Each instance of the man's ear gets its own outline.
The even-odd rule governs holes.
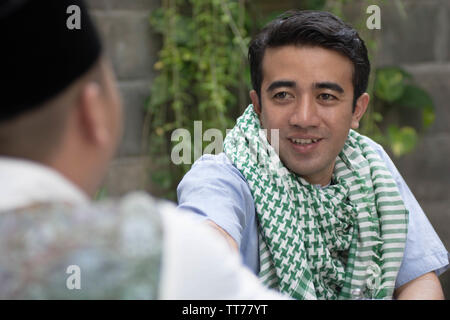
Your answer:
[[[251,90],[250,92],[250,96],[253,106],[255,112],[259,115],[261,114],[261,106],[257,92],[255,90]]]
[[[107,127],[107,118],[105,113],[106,111],[103,105],[103,99],[100,86],[95,82],[89,82],[81,88],[78,110],[80,117],[80,121],[83,132],[85,136],[90,142],[98,145],[102,145],[106,144],[109,138],[109,135]]]
[[[361,119],[366,111],[370,100],[370,97],[368,93],[364,93],[357,99],[356,103],[355,110],[353,111],[351,124],[351,128],[354,129],[358,129],[359,127],[359,123]]]

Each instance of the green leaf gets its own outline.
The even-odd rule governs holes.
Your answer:
[[[165,29],[164,10],[161,8],[156,8],[152,13],[149,18],[149,21],[151,25],[154,29],[156,31],[159,33],[163,33]]]
[[[433,124],[435,120],[435,116],[434,107],[427,107],[423,109],[422,116],[424,128],[427,129]]]
[[[376,73],[375,86],[375,95],[379,98],[388,102],[392,102],[398,99],[403,95],[405,88],[405,80],[408,74],[399,68],[391,67],[386,68],[378,69]]]
[[[390,125],[388,129],[388,137],[391,149],[396,157],[399,157],[412,151],[415,147],[417,143],[418,138],[417,133],[415,129],[411,127],[404,127],[400,128],[394,125]]]
[[[434,110],[434,107],[432,99],[428,93],[424,90],[416,86],[410,85],[406,85],[404,89],[403,94],[399,99],[395,101],[395,103],[403,106],[408,107],[422,109],[427,109]]]
[[[374,121],[377,122],[382,122],[383,118],[383,115],[381,113],[377,112],[373,112],[372,116]]]

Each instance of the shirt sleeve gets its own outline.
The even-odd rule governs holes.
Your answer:
[[[177,189],[178,202],[179,208],[187,210],[200,216],[200,219],[210,219],[227,232],[237,243],[240,248],[243,231],[246,226],[254,217],[253,199],[247,184],[240,173],[229,161],[224,154],[216,156],[212,155],[205,155],[196,161],[188,173],[184,176]]]
[[[163,214],[163,251],[160,290],[160,299],[193,300],[201,299],[214,300],[230,299],[249,300],[268,300],[289,299],[289,298],[263,286],[255,275],[242,264],[238,253],[232,250],[222,237],[218,236],[214,230],[193,220],[191,215],[180,214],[181,210],[177,210],[167,204]]]
[[[367,138],[369,144],[375,149],[390,171],[399,189],[400,194],[409,213],[409,218],[407,240],[403,259],[396,281],[396,288],[427,273],[434,271],[438,276],[449,268],[449,254],[413,194],[390,158],[380,145]]]

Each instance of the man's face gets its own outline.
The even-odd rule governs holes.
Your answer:
[[[350,128],[356,129],[368,103],[369,98],[367,94],[362,95],[358,100],[355,112],[352,114],[353,90],[352,78],[353,70],[352,62],[346,57],[334,51],[318,47],[302,46],[286,46],[266,49],[262,65],[263,79],[261,87],[261,102],[254,90],[250,93],[255,110],[259,115],[262,127],[268,130],[268,138],[270,143],[270,129],[279,129],[279,156],[284,165],[292,171],[306,179],[309,183],[327,185],[330,181],[336,158],[342,149],[348,135]]]

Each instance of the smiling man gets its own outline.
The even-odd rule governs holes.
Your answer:
[[[337,154],[340,152],[348,136],[349,128],[357,129],[359,121],[366,109],[369,98],[367,93],[362,94],[353,109],[352,63],[348,58],[334,51],[307,45],[298,47],[290,45],[279,48],[267,48],[263,62],[264,77],[261,86],[263,91],[258,94],[255,90],[250,93],[254,108],[260,119],[262,127],[269,130],[280,129],[279,144],[281,161],[291,170],[304,178],[311,184],[328,185],[331,179]]]
[[[366,48],[356,31],[331,14],[325,12],[302,11],[287,13],[266,26],[251,42],[249,53],[253,89],[250,93],[252,102],[225,139],[223,153],[216,156],[206,155],[199,159],[183,179],[178,188],[179,207],[195,212],[227,238],[230,244],[239,249],[245,262],[267,285],[299,299],[443,299],[443,294],[438,275],[448,268],[448,253],[404,181],[382,147],[355,131],[368,106],[369,96],[366,92],[370,69]]]

